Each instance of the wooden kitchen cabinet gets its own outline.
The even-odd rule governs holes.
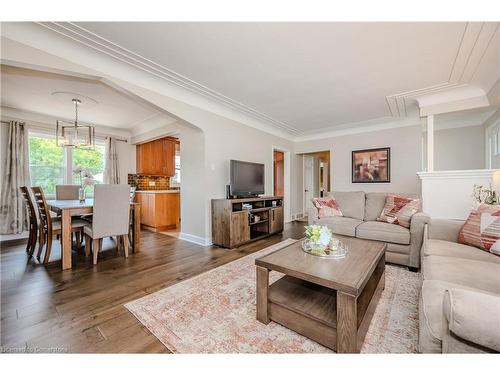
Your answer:
[[[180,220],[180,193],[176,192],[157,192],[153,191],[149,192],[143,191],[141,192],[136,192],[135,198],[136,202],[141,204],[141,224],[147,229],[154,231],[159,231],[176,228],[179,224]]]
[[[170,176],[168,177],[175,176],[175,145],[177,141],[175,138],[167,137],[141,144],[136,146],[136,164],[137,174],[148,175]]]

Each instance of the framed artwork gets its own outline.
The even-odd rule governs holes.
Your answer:
[[[386,147],[382,148],[360,150],[352,151],[352,183],[390,183],[390,147]]]

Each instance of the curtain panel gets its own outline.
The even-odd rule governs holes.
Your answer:
[[[0,234],[16,234],[28,229],[27,220],[27,214],[20,188],[22,186],[31,186],[29,167],[28,136],[27,126],[23,123],[12,121],[8,124],[9,128],[8,144],[6,154],[5,174],[2,179],[2,188],[0,196],[0,215],[1,219],[0,226]]]
[[[107,136],[105,144],[105,161],[103,179],[105,184],[120,184],[119,171],[119,163],[117,150],[116,145],[116,140]]]

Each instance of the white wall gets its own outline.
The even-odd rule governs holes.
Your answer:
[[[421,171],[421,126],[416,124],[415,126],[384,130],[301,142],[297,143],[295,149],[296,153],[306,153],[330,149],[331,167],[330,181],[332,190],[347,191],[375,191],[409,193],[420,194],[420,183],[415,172]],[[354,150],[374,148],[391,147],[391,183],[352,183],[351,170],[351,152]]]
[[[470,126],[466,127],[452,128],[435,131],[434,136],[434,169],[437,171],[462,170],[472,170],[483,169],[486,167],[485,158],[485,132],[483,126]]]

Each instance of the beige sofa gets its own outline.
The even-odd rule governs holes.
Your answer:
[[[432,219],[427,227],[421,256],[423,281],[419,304],[419,350],[423,353],[467,353],[500,352],[500,257],[474,247],[457,243],[458,234],[463,225],[463,221],[441,220]]]
[[[336,217],[318,218],[318,210],[314,207],[308,210],[308,224],[320,224],[327,225],[334,233],[349,236],[366,239],[381,241],[387,243],[386,260],[389,262],[408,266],[410,270],[416,271],[420,266],[420,251],[423,239],[424,227],[429,220],[428,216],[421,212],[417,213],[412,217],[409,229],[398,225],[377,221],[384,207],[387,193],[366,193],[361,191],[353,192],[333,192],[327,194],[333,194],[344,216]],[[407,194],[400,194],[404,196],[416,196]]]

